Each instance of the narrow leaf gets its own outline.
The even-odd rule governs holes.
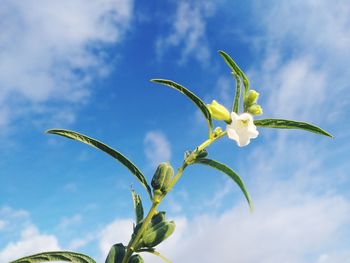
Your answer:
[[[172,262],[157,251],[155,249],[151,248],[148,249],[148,248],[144,249],[139,249],[138,252],[147,252],[155,255],[159,257],[163,260],[168,263],[172,263]]]
[[[227,65],[231,68],[233,72],[240,76],[242,78],[244,87],[244,98],[245,98],[249,89],[249,81],[247,77],[244,73],[235,62],[228,54],[223,51],[219,51],[219,53],[224,59]]]
[[[132,195],[134,206],[136,222],[136,225],[140,223],[142,220],[144,216],[144,212],[141,198],[133,189],[132,191]]]
[[[201,111],[206,119],[209,127],[209,133],[211,136],[212,130],[212,121],[210,113],[203,101],[197,96],[186,88],[179,84],[174,82],[174,81],[162,79],[153,79],[150,81],[157,83],[168,86],[177,90],[188,97]]]
[[[253,204],[250,196],[242,180],[239,175],[230,168],[227,166],[221,163],[214,160],[208,159],[198,159],[194,162],[197,163],[207,165],[212,167],[224,173],[229,176],[232,180],[234,180],[241,190],[245,196],[252,211],[253,208]]]
[[[78,141],[82,142],[88,145],[101,150],[120,162],[137,178],[146,189],[149,195],[152,201],[152,194],[151,189],[141,171],[129,160],[123,155],[119,152],[115,150],[107,145],[99,141],[87,136],[74,131],[67,130],[61,129],[53,129],[46,131],[46,133],[59,135],[65,137]]]
[[[240,81],[239,75],[237,73],[233,72],[232,74],[235,78],[236,82],[236,92],[234,101],[232,109],[233,112],[238,113],[239,108],[240,94],[241,94]]]
[[[11,263],[32,263],[45,262],[60,261],[78,263],[96,263],[93,259],[86,255],[78,253],[66,251],[55,251],[53,252],[45,252],[21,258],[17,260],[10,262]]]
[[[290,129],[299,129],[304,130],[318,134],[327,136],[329,137],[333,137],[332,135],[319,127],[316,126],[305,122],[301,122],[289,120],[279,119],[262,119],[260,120],[255,120],[254,123],[257,126],[268,128]]]

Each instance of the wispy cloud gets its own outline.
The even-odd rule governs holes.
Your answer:
[[[310,117],[326,119],[330,121],[344,117],[346,107],[349,107],[349,94],[343,91],[349,88],[348,76],[350,72],[348,65],[350,55],[347,51],[350,41],[350,32],[349,25],[350,9],[347,1],[338,1],[332,5],[323,1],[308,0],[310,1],[270,1],[254,5],[256,18],[260,23],[261,34],[258,38],[260,44],[258,50],[266,55],[262,66],[257,69],[253,75],[253,83],[272,94],[268,103],[268,113],[274,114],[274,112],[292,117],[306,118]]]
[[[104,76],[109,71],[106,54],[103,48],[105,44],[111,44],[120,42],[125,31],[128,27],[131,19],[133,4],[132,0],[103,0],[86,2],[81,0],[67,1],[13,1],[3,0],[1,4],[0,16],[2,21],[0,25],[1,36],[0,65],[0,125],[4,127],[8,126],[14,118],[33,112],[39,115],[48,112],[54,112],[59,121],[70,122],[74,121],[73,104],[80,103],[87,99],[89,94],[88,84],[96,77]],[[68,103],[64,114],[60,116],[56,106],[52,106],[58,102],[64,102]],[[50,106],[44,102],[51,102]]]
[[[158,131],[150,131],[145,135],[144,142],[144,150],[147,158],[150,162],[152,166],[156,167],[160,162],[165,162],[170,161],[171,157],[171,148],[170,143],[166,137],[162,132]]]
[[[10,207],[2,207],[0,210],[0,218],[7,223],[3,226],[0,244],[0,262],[7,262],[28,255],[40,252],[46,250],[56,250],[60,249],[57,238],[53,235],[49,234],[40,233],[39,229],[30,220],[29,213],[26,211],[21,209],[17,210]]]
[[[58,225],[58,228],[62,230],[66,229],[67,228],[77,224],[81,222],[82,218],[82,216],[78,214],[76,214],[70,217],[66,217],[62,218]]]
[[[160,58],[170,49],[176,47],[180,47],[181,52],[180,56],[179,63],[185,63],[190,56],[192,56],[200,62],[206,64],[210,58],[210,54],[206,32],[206,19],[214,14],[214,4],[208,1],[203,2],[179,1],[177,7],[176,13],[172,20],[172,30],[170,34],[166,36],[158,38],[156,45],[156,50],[158,58]]]

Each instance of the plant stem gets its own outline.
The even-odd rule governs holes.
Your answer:
[[[179,168],[177,173],[174,178],[170,183],[169,186],[169,190],[171,190],[176,183],[178,181],[186,167],[190,164],[192,159],[195,158],[195,151],[193,151],[184,161],[182,166]],[[224,136],[228,132],[224,131],[220,133],[215,137],[210,138],[205,141],[196,148],[197,153],[198,152],[205,149],[207,147],[212,143],[218,139]]]
[[[128,245],[126,253],[123,259],[122,263],[127,263],[127,261],[134,251],[135,247],[138,243],[143,233],[146,229],[146,228],[149,224],[153,216],[157,211],[157,208],[160,203],[161,199],[160,198],[159,202],[153,202],[152,206],[149,211],[143,223],[135,238],[131,239]]]
[[[212,143],[218,139],[226,135],[226,130],[214,136],[216,137],[212,136],[197,147],[190,155],[186,157],[181,167],[179,167],[176,174],[172,180],[169,185],[168,191],[162,195],[158,196],[154,196],[152,201],[153,201],[152,205],[147,215],[144,220],[140,229],[135,237],[131,239],[127,247],[127,250],[123,259],[122,263],[127,263],[130,257],[139,243],[142,236],[150,222],[152,218],[157,211],[157,208],[162,200],[166,195],[173,187],[179,179],[184,171],[188,165],[192,164],[192,160],[196,158],[195,154],[209,146]]]

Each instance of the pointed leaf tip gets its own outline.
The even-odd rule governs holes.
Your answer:
[[[210,159],[196,159],[195,163],[207,165],[220,171],[227,175],[234,181],[235,181],[243,193],[249,205],[250,209],[250,211],[253,211],[253,203],[251,199],[250,195],[245,186],[242,179],[241,180],[240,176],[229,167],[217,161]]]
[[[258,120],[255,120],[254,123],[257,127],[258,126],[265,128],[269,128],[288,129],[299,129],[326,136],[331,138],[335,138],[331,134],[319,127],[315,125],[304,122],[290,120],[280,119],[262,119]]]
[[[147,191],[152,201],[152,193],[151,189],[146,180],[145,177],[139,169],[127,158],[118,151],[103,143],[95,139],[74,131],[61,129],[51,129],[46,131],[49,134],[53,134],[58,135],[74,140],[79,141],[102,151],[109,155],[118,161],[126,167],[141,183]]]
[[[203,114],[205,118],[207,121],[209,129],[209,138],[211,134],[213,127],[211,115],[206,105],[199,97],[189,90],[183,86],[171,80],[163,79],[151,79],[151,83],[152,82],[164,85],[172,88],[178,91],[183,94],[195,104]]]

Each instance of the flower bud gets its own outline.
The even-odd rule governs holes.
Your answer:
[[[175,225],[174,221],[162,221],[156,225],[149,228],[144,232],[142,239],[141,246],[150,248],[154,247],[159,244],[167,238],[173,233],[175,229]]]
[[[174,174],[174,171],[172,167],[169,163],[164,163],[166,162],[162,163],[158,166],[156,171],[152,179],[151,184],[155,192],[158,190],[163,194],[167,192],[169,184]]]
[[[220,120],[222,120],[226,122],[230,122],[231,120],[230,114],[226,107],[220,104],[215,100],[213,100],[211,104],[207,104],[207,107],[213,119]]]
[[[129,260],[128,263],[144,263],[144,261],[142,257],[138,254],[134,254],[136,255],[132,255]]]
[[[119,244],[116,244],[111,247],[107,257],[105,261],[105,263],[109,263],[122,262],[123,259],[125,254],[125,246],[121,243],[117,243]]]
[[[248,112],[253,115],[259,115],[263,114],[263,111],[260,105],[256,104],[254,104],[249,107],[248,108]]]
[[[220,127],[216,127],[213,132],[213,136],[216,137],[221,133],[222,133],[222,128]]]
[[[197,153],[196,159],[198,159],[205,158],[208,154],[207,150],[204,149],[200,151]]]
[[[159,223],[165,220],[165,214],[166,212],[165,211],[161,211],[159,212],[154,215],[153,216],[151,220],[151,226],[157,225]]]
[[[249,91],[245,99],[245,105],[247,105],[247,107],[252,106],[250,105],[256,104],[259,96],[259,93],[257,91],[253,90],[249,90]]]

